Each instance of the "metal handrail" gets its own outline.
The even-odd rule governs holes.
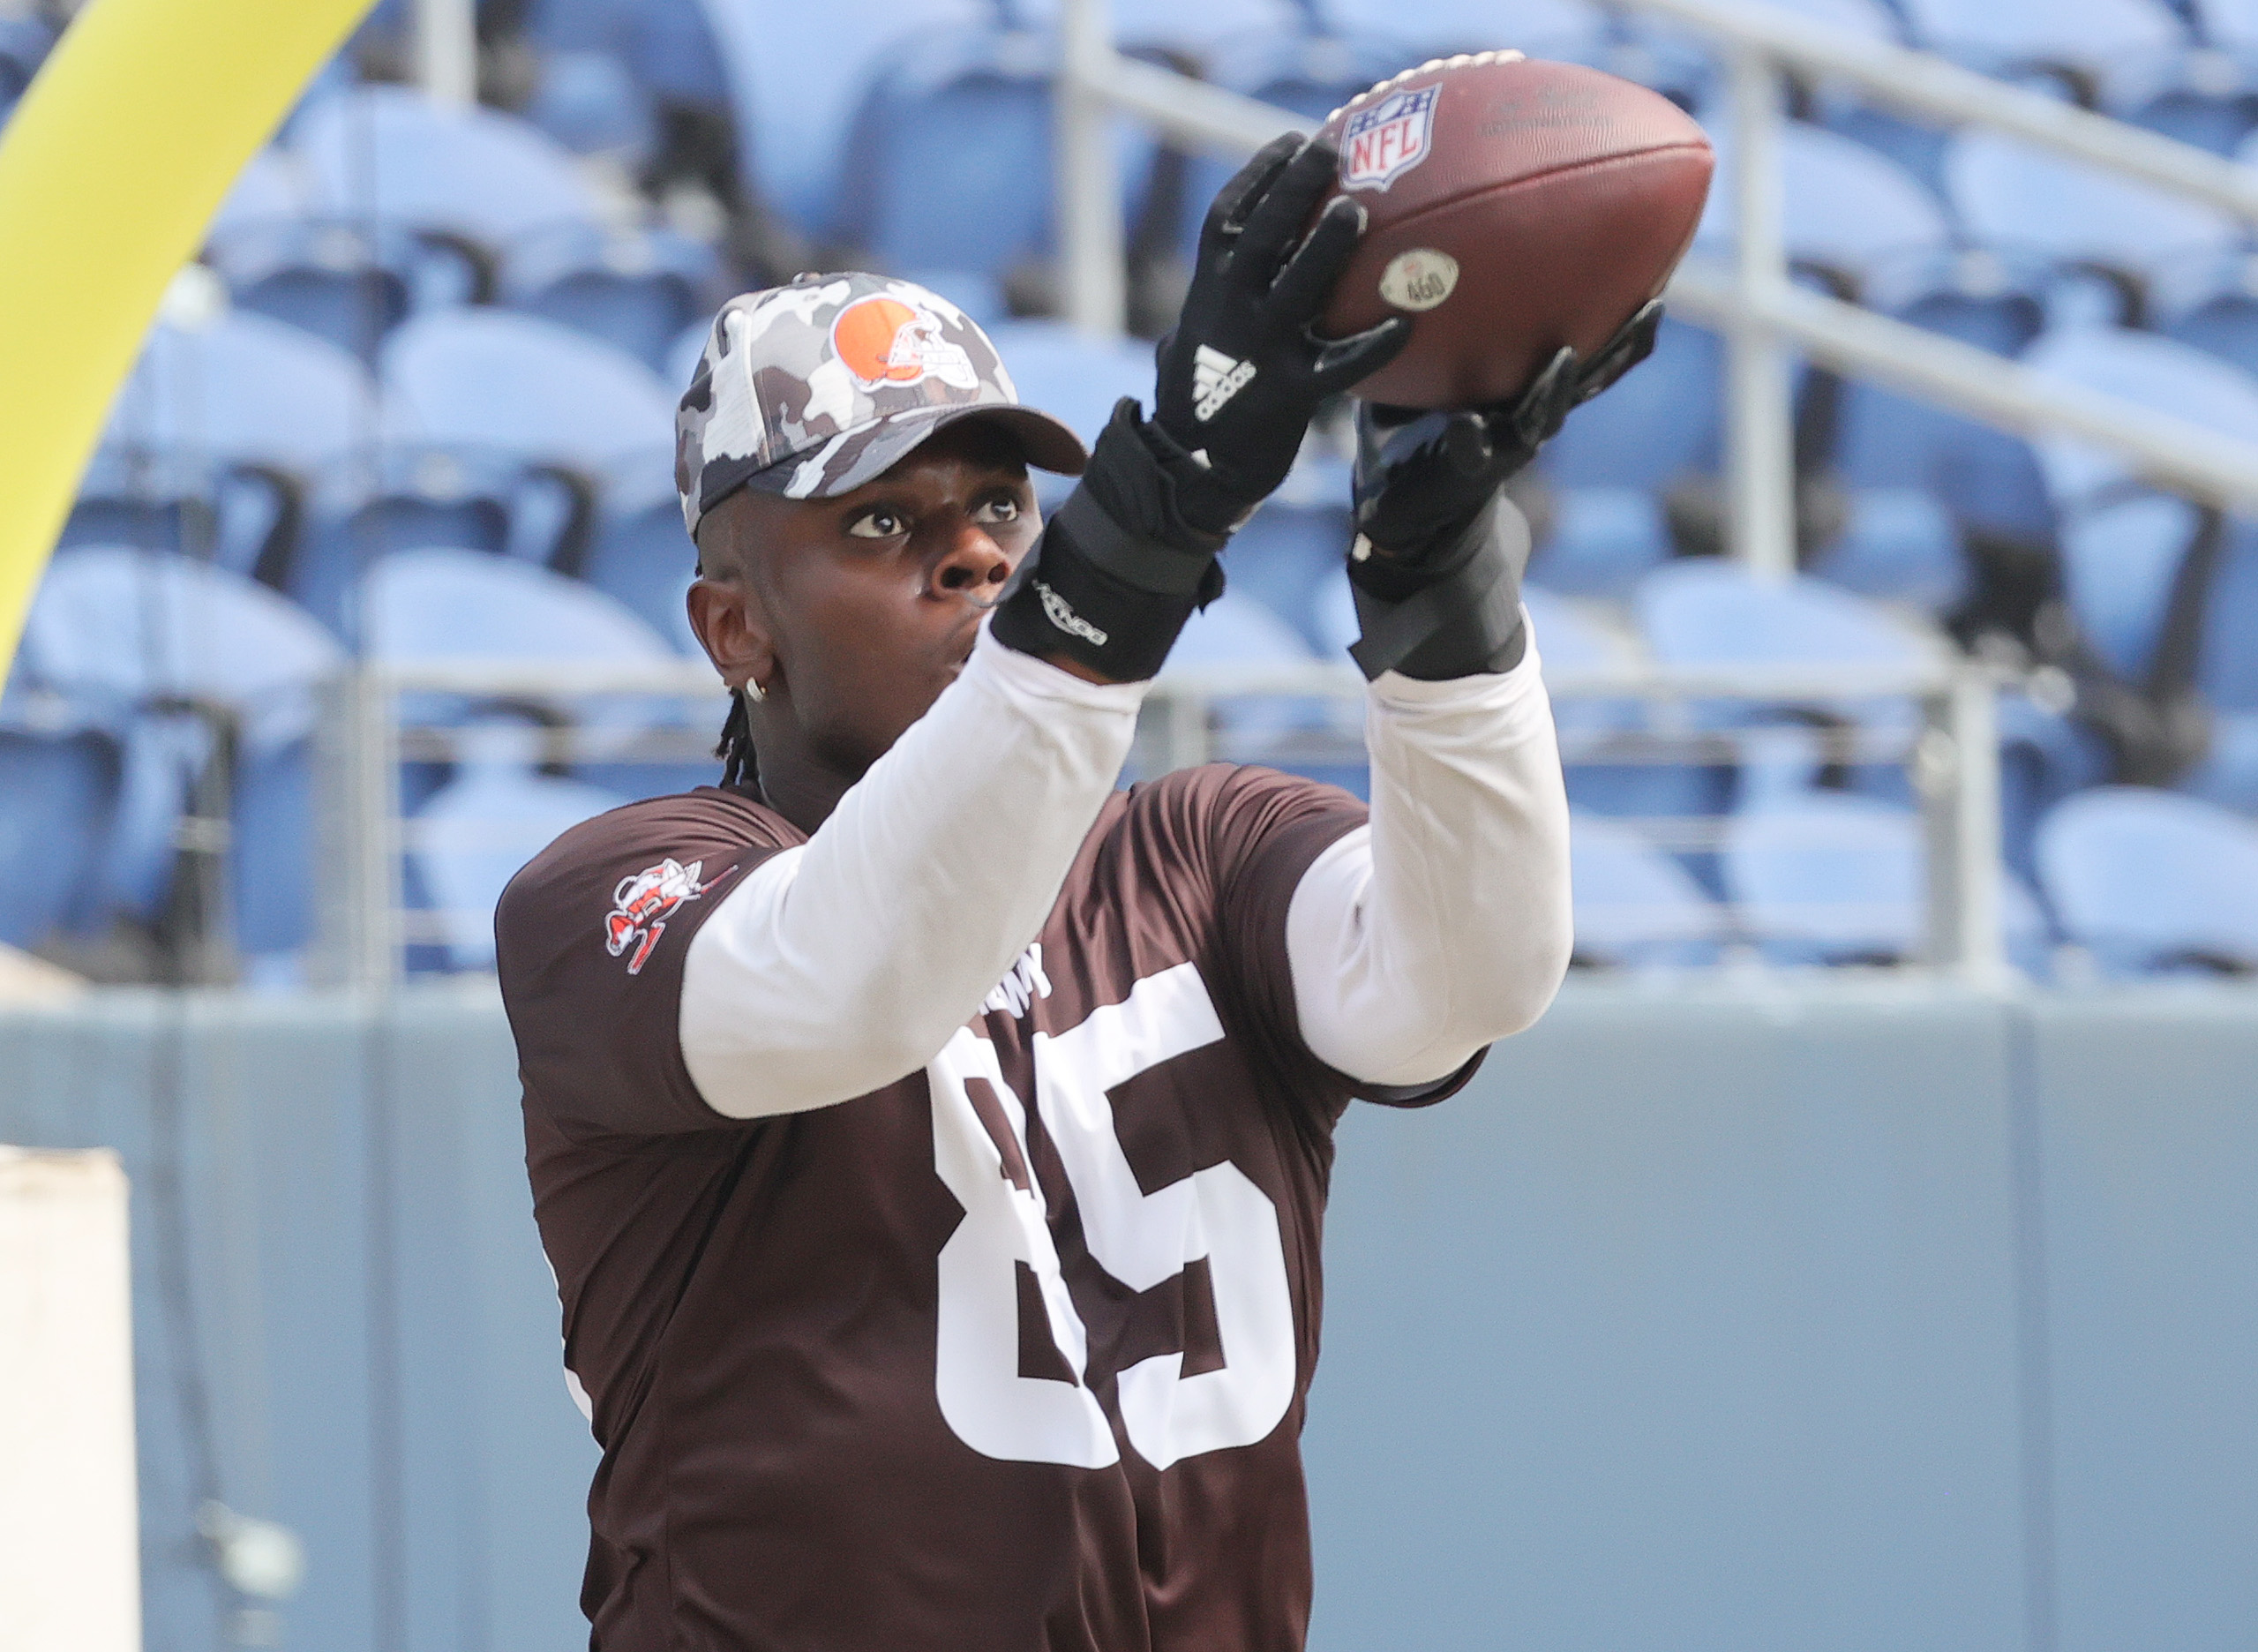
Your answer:
[[[1815,22],[1757,0],[1612,0],[1627,9],[1662,16],[1789,67],[1849,81],[1909,113],[1952,123],[1984,124],[2052,150],[2189,197],[2258,224],[2258,171],[2190,146],[1969,70],[1939,57]]]
[[[1994,700],[2003,679],[1993,670],[1943,654],[1881,666],[1683,666],[1632,659],[1606,665],[1549,668],[1546,681],[1556,700],[1634,699],[1654,705],[1737,700],[1767,703],[1893,700],[1911,702],[1920,713],[1891,739],[1831,747],[1831,761],[1905,761],[1920,793],[1927,837],[1929,961],[1983,982],[2002,971],[1998,890],[1999,828]],[[399,766],[416,753],[403,716],[403,696],[439,694],[568,702],[600,695],[711,697],[718,683],[709,668],[694,664],[454,659],[400,663],[348,672],[326,687],[322,729],[326,893],[322,950],[330,977],[379,991],[401,978],[405,945],[433,936],[433,920],[404,911],[401,860],[425,829],[402,817]],[[1228,734],[1212,715],[1219,702],[1251,696],[1314,697],[1361,707],[1368,685],[1351,665],[1315,664],[1171,670],[1154,684],[1140,733],[1141,772],[1152,774],[1208,761]],[[1661,761],[1653,741],[1674,737],[1662,725],[1578,737],[1574,762],[1606,765]],[[582,740],[535,730],[548,755],[613,762],[636,759],[619,730],[587,730]],[[1677,762],[1735,762],[1729,732],[1689,726],[1678,732]],[[1715,846],[1690,822],[1658,822],[1663,846]],[[446,842],[458,845],[476,830],[458,821],[446,827]]]
[[[2258,506],[2258,446],[2029,367],[2017,361],[1782,282],[1752,301],[1736,289],[1731,270],[1712,258],[1691,257],[1681,266],[1666,295],[1671,309],[1698,322],[1727,331],[1744,316],[1756,320],[1830,369],[1949,404],[1993,426],[2023,436],[2053,432],[2111,447],[2132,461],[2148,480],[2209,504]]]

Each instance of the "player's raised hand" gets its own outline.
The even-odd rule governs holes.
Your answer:
[[[1204,484],[1185,505],[1213,530],[1232,527],[1281,483],[1294,462],[1310,418],[1322,401],[1379,370],[1409,340],[1411,321],[1397,316],[1345,340],[1322,342],[1312,330],[1364,229],[1364,210],[1351,199],[1334,200],[1304,236],[1303,228],[1333,180],[1339,155],[1329,146],[1288,134],[1261,150],[1218,194],[1205,220],[1194,274],[1176,327],[1158,345],[1155,423],[1180,448],[1204,458]]]
[[[1605,390],[1652,352],[1662,309],[1657,301],[1646,306],[1587,360],[1564,346],[1516,402],[1471,410],[1437,413],[1360,403],[1357,420],[1358,450],[1354,476],[1355,527],[1362,545],[1401,565],[1417,566],[1444,552],[1484,510],[1502,483],[1530,463],[1543,443],[1557,433],[1570,411]]]
[[[1481,409],[1437,412],[1362,403],[1358,409],[1354,540],[1348,570],[1363,635],[1351,652],[1370,677],[1389,670],[1433,680],[1512,669],[1526,652],[1519,591],[1530,546],[1525,522],[1497,499],[1501,484],[1528,463],[1575,407],[1601,393],[1652,351],[1662,306],[1647,304],[1587,361],[1564,347],[1516,402]]]

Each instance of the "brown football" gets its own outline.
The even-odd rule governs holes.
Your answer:
[[[1596,70],[1499,51],[1430,62],[1373,87],[1330,116],[1322,134],[1341,152],[1337,190],[1363,203],[1369,215],[1366,236],[1336,287],[1321,330],[1334,338],[1361,331],[1395,313],[1415,318],[1412,341],[1388,366],[1354,387],[1360,398],[1419,408],[1471,407],[1514,397],[1564,343],[1589,354],[1662,289],[1697,230],[1714,166],[1713,151],[1699,125],[1659,94]]]

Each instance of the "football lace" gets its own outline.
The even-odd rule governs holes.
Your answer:
[[[1379,82],[1351,99],[1349,102],[1332,111],[1325,120],[1328,124],[1361,108],[1377,97],[1392,91],[1417,77],[1437,71],[1525,60],[1525,54],[1516,49],[1499,49],[1474,54],[1459,54],[1445,58],[1433,58]]]

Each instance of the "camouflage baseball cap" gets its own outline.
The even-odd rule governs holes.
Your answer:
[[[1087,456],[1079,439],[1061,421],[1020,405],[1013,382],[983,331],[953,304],[915,283],[866,273],[799,275],[789,285],[732,297],[718,313],[677,418],[676,478],[686,523],[694,534],[703,514],[741,485],[796,499],[836,497],[876,478],[943,426],[975,416],[1009,426],[1032,465],[1068,475],[1080,475]]]

